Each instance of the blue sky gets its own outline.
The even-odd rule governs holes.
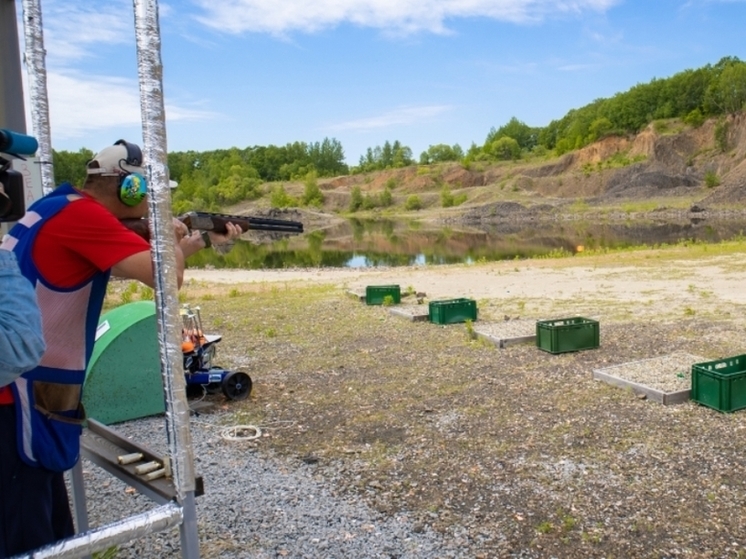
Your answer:
[[[513,115],[530,126],[544,126],[572,109],[656,78],[663,78],[731,56],[746,60],[746,0],[173,0],[159,3],[169,151],[206,150],[337,138],[343,146],[348,163],[355,165],[367,148],[398,140],[412,149],[415,159],[432,144],[482,144],[491,127],[504,125]],[[100,149],[120,138],[141,142],[141,132],[133,8],[127,0],[41,0],[44,26],[52,143],[54,150]],[[17,1],[19,21],[23,6]]]

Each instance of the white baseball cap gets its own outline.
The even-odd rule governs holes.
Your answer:
[[[91,160],[87,163],[87,174],[114,175],[124,175],[133,173],[137,173],[144,176],[144,171],[142,167],[142,153],[139,147],[135,144],[130,143],[123,140],[119,140],[113,145],[105,148],[101,151]]]
[[[114,175],[123,175],[135,173],[145,176],[145,172],[142,166],[142,152],[138,145],[123,140],[119,140],[113,145],[105,148],[101,151],[91,160],[87,163],[87,174]],[[169,187],[173,189],[178,186],[178,182],[169,179]]]

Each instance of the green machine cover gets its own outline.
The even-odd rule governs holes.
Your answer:
[[[114,423],[163,413],[165,408],[155,312],[155,304],[151,301],[140,301],[123,305],[104,314],[99,321],[93,353],[87,370],[83,394],[83,403],[88,416],[108,425]]]

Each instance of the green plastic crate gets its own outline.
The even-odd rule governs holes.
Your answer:
[[[701,404],[723,412],[732,412],[746,407],[746,355],[740,355],[719,360],[691,365],[691,399]]]
[[[365,301],[367,305],[382,305],[386,296],[391,296],[395,304],[399,304],[401,301],[401,291],[399,285],[383,285],[381,286],[367,286],[366,289]]]
[[[539,349],[555,354],[598,348],[600,341],[599,325],[598,321],[581,317],[572,317],[560,319],[537,321],[536,326],[536,344]]]
[[[477,306],[475,300],[464,298],[458,298],[456,299],[433,301],[429,302],[429,318],[430,322],[438,324],[445,324],[462,323],[468,320],[477,321]]]

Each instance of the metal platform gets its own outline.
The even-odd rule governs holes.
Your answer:
[[[157,462],[169,468],[163,458],[145,447],[122,437],[107,426],[93,419],[88,419],[88,426],[81,437],[81,455],[158,503],[163,504],[173,500],[176,496],[176,491],[170,478],[166,476],[151,480],[147,480],[143,475],[136,474],[136,466],[149,462]],[[142,459],[136,462],[128,464],[119,464],[119,457],[136,453],[142,454]],[[195,477],[195,497],[204,494],[203,481],[201,477]]]

